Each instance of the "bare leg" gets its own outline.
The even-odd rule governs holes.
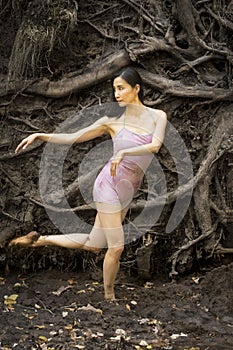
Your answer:
[[[124,248],[124,235],[122,225],[122,220],[124,219],[125,213],[119,211],[112,213],[107,213],[99,212],[99,216],[101,225],[105,233],[108,245],[108,249],[105,256],[103,266],[103,274],[105,297],[106,300],[115,300],[114,284],[119,268],[119,260]]]
[[[96,216],[95,224],[90,234],[84,234],[78,233],[63,235],[53,235],[41,236],[36,232],[34,231],[25,236],[19,237],[11,241],[9,245],[20,244],[27,246],[37,247],[51,245],[59,246],[67,248],[82,249],[97,253],[107,246],[108,246],[103,265],[103,273],[105,297],[108,300],[115,300],[114,284],[119,268],[120,257],[124,248],[124,235],[122,225],[127,210],[121,211],[118,207],[118,210],[112,213],[110,212],[105,212],[101,209]]]
[[[93,228],[90,234],[75,233],[73,234],[49,235],[41,236],[34,231],[25,236],[20,237],[15,239],[10,242],[10,245],[16,244],[20,244],[26,246],[38,247],[43,246],[52,245],[59,246],[67,248],[76,249],[82,249],[94,252],[94,253],[98,253],[102,248],[106,247],[106,241],[104,233],[100,226],[99,218],[97,214]]]

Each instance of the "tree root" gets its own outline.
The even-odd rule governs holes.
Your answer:
[[[169,261],[173,262],[172,263],[172,266],[171,271],[169,275],[171,277],[178,275],[178,272],[176,271],[176,267],[178,260],[179,257],[182,252],[187,250],[198,243],[198,242],[202,241],[212,235],[215,231],[219,222],[219,220],[218,219],[210,230],[204,233],[195,239],[190,241],[186,244],[185,244],[170,257]]]
[[[32,82],[28,84],[29,86],[24,89],[24,93],[33,94],[54,98],[59,98],[67,96],[71,94],[99,83],[109,78],[120,69],[130,64],[131,60],[128,54],[124,49],[111,55],[100,62],[98,66],[96,65],[80,75],[75,76],[71,78],[64,78],[59,81],[51,81],[48,79],[43,79],[36,83]],[[143,69],[137,68],[142,77],[144,83],[163,92],[163,94],[171,95],[184,98],[197,98],[208,99],[212,101],[232,101],[233,97],[233,89],[226,89],[202,86],[201,85],[189,86],[184,85],[180,82],[171,80],[164,78],[159,75],[151,73]],[[17,84],[8,84],[8,88],[6,90],[6,85],[0,85],[0,96],[4,96],[13,93],[22,87],[22,81]],[[141,50],[136,50],[139,55]],[[146,50],[142,47],[142,53]]]
[[[177,14],[180,22],[182,26],[186,32],[191,45],[193,50],[195,51],[196,49],[201,48],[207,51],[209,51],[213,53],[222,55],[226,57],[232,62],[233,53],[228,49],[224,47],[216,48],[216,45],[211,46],[213,47],[207,45],[198,35],[196,28],[195,15],[197,15],[197,11],[195,11],[195,9],[190,0],[177,0]],[[217,44],[220,46],[218,42]]]
[[[222,18],[221,16],[214,13],[214,11],[212,11],[206,4],[205,7],[211,16],[215,19],[222,25],[225,27],[230,29],[233,30],[233,23],[226,18]]]
[[[227,248],[223,247],[219,244],[215,249],[214,253],[219,254],[233,254],[233,248]]]
[[[161,30],[161,24],[156,24],[155,18],[150,15],[147,11],[145,11],[147,10],[140,5],[139,7],[137,2],[133,0],[122,0],[123,2],[127,4],[131,7],[146,21],[161,34],[164,34],[164,29],[162,28]]]

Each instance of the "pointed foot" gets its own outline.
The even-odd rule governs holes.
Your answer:
[[[32,246],[34,242],[36,242],[40,236],[40,234],[35,231],[31,231],[26,235],[16,238],[10,241],[9,246],[16,245],[28,246]]]

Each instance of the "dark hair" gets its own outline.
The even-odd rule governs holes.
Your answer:
[[[141,102],[143,102],[143,93],[142,80],[137,70],[131,67],[126,67],[128,68],[124,68],[120,71],[114,75],[111,81],[113,87],[113,82],[117,77],[121,77],[123,79],[134,88],[138,83],[140,86],[140,90],[138,94],[138,96]],[[116,101],[114,93],[114,89],[113,92],[113,101]]]

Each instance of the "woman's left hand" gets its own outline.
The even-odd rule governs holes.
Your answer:
[[[115,177],[117,173],[119,165],[123,158],[123,155],[119,153],[118,154],[114,156],[115,157],[111,160],[110,171],[110,175],[113,177]]]

